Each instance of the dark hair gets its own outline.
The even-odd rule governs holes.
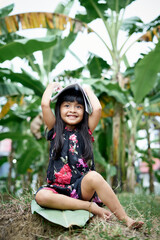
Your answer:
[[[63,137],[63,133],[65,128],[65,123],[62,119],[60,113],[60,107],[61,105],[64,101],[68,102],[72,102],[77,101],[78,103],[83,105],[85,110],[85,105],[84,101],[83,96],[80,90],[70,89],[68,89],[60,94],[57,100],[55,107],[55,111],[56,121],[54,129],[54,132],[56,132],[55,142],[54,146],[54,150],[55,154],[54,155],[54,159],[56,159],[59,155],[62,149],[64,141]],[[84,109],[84,113],[82,121],[76,125],[76,128],[80,133],[84,143],[83,156],[86,160],[88,160],[92,158],[92,150],[91,137],[88,131],[88,114]]]

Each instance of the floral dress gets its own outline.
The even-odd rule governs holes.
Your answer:
[[[66,127],[63,134],[64,142],[61,153],[58,159],[53,160],[54,148],[54,144],[56,133],[54,133],[54,129],[51,129],[48,134],[48,140],[50,140],[50,159],[48,168],[47,173],[47,185],[42,186],[39,190],[43,188],[43,189],[47,189],[52,191],[55,193],[63,194],[77,199],[81,199],[81,182],[85,174],[92,170],[95,170],[95,166],[93,158],[89,160],[85,161],[85,160],[82,156],[82,149],[84,149],[84,143],[81,135],[77,129],[71,130]],[[93,197],[93,201],[97,203],[102,203],[95,192]],[[88,130],[90,135],[91,135],[92,141],[95,141],[90,130]]]

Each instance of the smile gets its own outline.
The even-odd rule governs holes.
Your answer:
[[[78,117],[75,115],[67,115],[68,118],[72,119],[76,119]]]

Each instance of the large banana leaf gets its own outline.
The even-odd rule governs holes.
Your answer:
[[[160,14],[159,16],[150,22],[146,24],[147,30],[151,30],[151,29],[159,26],[160,24]],[[157,28],[157,30],[158,30],[158,29]]]
[[[9,127],[9,130],[11,125],[11,128],[15,127],[15,123],[18,124],[19,124],[27,118],[27,116],[25,116],[21,114],[21,115],[16,113],[15,111],[11,110],[10,109],[9,115],[5,116],[5,118],[2,118],[0,122],[1,124],[1,126]]]
[[[27,95],[27,92],[25,93],[25,89],[29,88],[33,90],[35,93],[36,94],[41,97],[45,89],[45,87],[41,82],[25,71],[23,69],[23,73],[15,73],[9,69],[4,69],[0,68],[0,80],[1,82],[4,78],[9,79],[13,82],[18,82],[22,84],[24,86],[28,88],[24,88],[23,94],[25,94]],[[2,95],[0,96],[4,96],[3,91],[3,89],[0,89],[0,94],[2,91]],[[3,85],[7,85],[6,83]]]
[[[32,200],[31,206],[32,214],[35,213],[37,213],[49,221],[62,226],[66,228],[68,228],[74,225],[81,227],[83,227],[86,223],[93,215],[87,211],[83,210],[73,210],[75,211],[69,210],[56,210],[52,209],[42,208],[37,204],[35,200]]]
[[[87,0],[89,1],[83,0],[79,0],[81,5],[86,8],[86,13],[82,15],[77,15],[76,17],[82,21],[88,23],[96,19],[97,18],[101,18],[106,19],[107,17],[107,15],[106,10],[110,9],[119,13],[122,8],[124,8],[135,0],[127,0],[129,1],[123,0],[113,0],[105,1],[107,0],[102,1],[96,0]]]
[[[64,1],[63,3],[59,3],[57,7],[56,5],[56,9],[54,11],[55,13],[59,13],[69,16],[69,14],[74,3],[74,1],[68,1],[67,4],[64,4]]]
[[[125,8],[130,4],[136,0],[127,0],[129,1],[123,0],[109,0],[108,2],[107,0],[108,6],[112,11],[117,11],[115,12],[119,13],[121,9]]]
[[[40,159],[40,149],[36,146],[38,145],[33,143],[35,142],[32,141],[33,147],[31,147],[31,146],[24,151],[23,152],[23,153],[19,159],[16,160],[18,160],[17,163],[17,169],[18,173],[23,174],[25,174],[28,168],[31,167],[32,162],[36,162],[35,161],[37,157]]]
[[[63,71],[65,72],[65,77],[67,77],[68,76],[77,79],[75,78],[80,79],[82,75],[82,71],[84,70],[84,67],[80,67],[80,68],[75,69],[77,70],[73,70],[69,71],[71,70],[67,71]]]
[[[150,103],[153,104],[160,103],[160,92],[156,93],[153,97],[150,98]]]
[[[82,15],[76,15],[76,18],[87,23],[88,23],[96,19],[97,18],[101,18],[101,16],[99,15],[101,15],[105,18],[106,15],[105,12],[108,8],[108,1],[106,4],[106,1],[92,0],[87,0],[89,1],[83,0],[79,0],[80,3],[84,8],[85,6],[86,12],[84,15],[84,10]]]
[[[18,124],[17,130],[19,126],[24,120],[25,120],[29,117],[31,117],[31,119],[32,119],[38,115],[40,110],[39,109],[41,99],[39,97],[39,104],[38,106],[31,103],[30,106],[29,104],[30,109],[25,109],[24,112],[20,112],[13,110],[10,109],[9,114],[0,120],[0,124],[3,126],[8,127],[10,130],[13,129],[15,130],[15,125]]]
[[[127,32],[131,35],[134,33],[138,33],[142,32],[146,29],[147,32],[142,36],[141,36],[140,40],[145,40],[145,36],[146,37],[146,41],[152,41],[154,35],[156,35],[158,38],[159,32],[159,28],[158,30],[160,23],[160,16],[159,16],[152,21],[152,22],[145,24],[143,22],[139,17],[133,17],[125,19],[124,20],[122,25],[122,29]]]
[[[54,44],[51,48],[44,51],[43,52],[44,67],[48,73],[54,69],[55,69],[56,65],[64,58],[67,50],[72,42],[75,40],[76,34],[75,34],[71,32],[68,36],[63,39],[61,37],[57,36],[57,40],[56,44]]]
[[[45,12],[28,12],[30,13],[25,12],[27,13],[22,13],[2,18],[0,18],[0,35],[4,35],[5,34],[23,30],[24,29],[42,28],[55,29],[63,30],[67,29],[67,30],[76,32],[85,30],[86,28],[89,32],[90,30],[85,23],[81,22],[78,20],[62,14],[57,13]]]
[[[146,33],[141,36],[139,40],[142,41],[153,41],[153,38],[157,37],[155,38],[159,39],[160,37],[160,30],[159,32],[160,24],[160,16],[159,16],[151,22],[144,25],[145,30],[146,28]]]
[[[32,138],[30,135],[26,134],[24,134],[16,132],[2,132],[4,133],[0,133],[0,141],[7,138],[14,140],[15,140],[22,139],[20,140],[26,139],[31,140]]]
[[[116,101],[120,103],[125,104],[127,103],[126,94],[125,96],[126,92],[123,90],[122,90],[117,82],[115,82],[107,80],[102,80],[85,79],[84,82],[85,83],[89,84],[95,87],[97,92],[99,95],[103,93],[105,93],[109,96],[111,96],[116,99]]]
[[[12,96],[27,95],[33,95],[34,92],[26,87],[24,87],[18,86],[12,83],[1,83],[0,81],[0,96]]]
[[[0,18],[4,17],[8,15],[9,15],[9,13],[13,10],[14,6],[14,4],[11,4],[5,7],[0,9]]]
[[[110,164],[110,163],[106,161],[106,157],[102,156],[103,151],[102,150],[102,144],[106,152],[107,148],[108,147],[104,144],[108,142],[105,142],[106,137],[106,133],[102,138],[101,132],[96,136],[94,137],[96,137],[95,140],[96,140],[94,144],[94,148],[93,150],[94,154],[95,162],[99,164],[103,167],[104,167],[104,170],[107,178],[108,178],[115,175],[116,173],[116,168]],[[108,133],[107,131],[107,135],[109,135]],[[112,132],[112,129],[111,130]],[[111,137],[110,138],[111,140]],[[109,155],[109,152],[108,153]]]
[[[92,54],[91,56],[88,60],[88,62],[87,66],[90,72],[91,77],[94,78],[100,78],[103,70],[105,69],[109,69],[110,67],[107,63],[107,62],[103,60],[103,59],[96,56],[92,57],[94,56]]]
[[[56,45],[57,40],[55,36],[47,36],[47,37],[32,39],[22,39],[16,40],[7,44],[0,44],[0,62],[4,62],[6,60],[10,60],[17,56],[22,58],[27,56],[34,52],[39,50],[43,50],[52,47],[55,43]]]
[[[146,95],[147,94],[151,91],[155,84],[157,77],[157,73],[160,72],[160,41],[159,41],[156,46],[154,50],[153,50],[141,60],[139,61],[135,67],[135,79],[131,84],[131,88],[134,94],[135,101],[138,103],[140,103]]]
[[[124,20],[122,24],[122,28],[121,26],[122,30],[123,30],[129,33],[129,35],[133,35],[131,34],[138,32],[142,32],[144,29],[144,24],[142,20],[138,17],[133,17],[125,19]]]
[[[33,163],[35,163],[36,159],[38,159],[40,163],[41,155],[43,158],[44,152],[44,146],[42,147],[41,143],[37,141],[30,135],[26,134],[22,134],[22,133],[18,131],[15,132],[11,131],[13,132],[8,132],[0,133],[0,141],[7,138],[11,139],[15,142],[18,142],[18,145],[21,144],[22,146],[17,146],[16,150],[16,154],[15,156],[17,160],[17,169],[18,173],[23,174],[25,174],[28,168],[32,166],[30,165]],[[23,139],[24,141],[25,139],[25,145],[23,145],[24,143]],[[19,125],[20,127],[20,124]]]

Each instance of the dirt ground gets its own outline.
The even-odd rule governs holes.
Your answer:
[[[52,224],[45,220],[43,218],[36,214],[31,215],[31,208],[29,203],[22,202],[17,200],[18,199],[11,199],[13,200],[9,203],[1,204],[0,213],[1,211],[0,218],[0,240],[22,240],[20,239],[27,240],[49,239],[50,239],[50,236],[55,236],[53,239],[56,239],[56,233],[57,231],[57,237],[59,234],[59,232],[63,230],[63,228],[59,226],[56,225],[56,229],[54,224]]]
[[[31,214],[30,200],[24,199],[21,200],[12,198],[8,203],[2,201],[0,208],[0,240],[43,240],[41,239],[54,240],[52,239],[61,240],[75,239],[79,240],[82,239],[91,240],[108,239],[108,240],[135,239],[139,240],[144,239],[148,240],[150,239],[154,240],[158,240],[157,233],[151,229],[150,234],[148,234],[148,228],[143,227],[143,230],[137,231],[130,230],[126,227],[119,223],[118,223],[116,219],[107,224],[102,221],[97,220],[93,219],[83,228],[78,228],[66,229],[58,225],[49,222],[40,216],[36,214]],[[153,225],[155,226],[157,223],[156,218]],[[106,235],[104,234],[106,231]]]

